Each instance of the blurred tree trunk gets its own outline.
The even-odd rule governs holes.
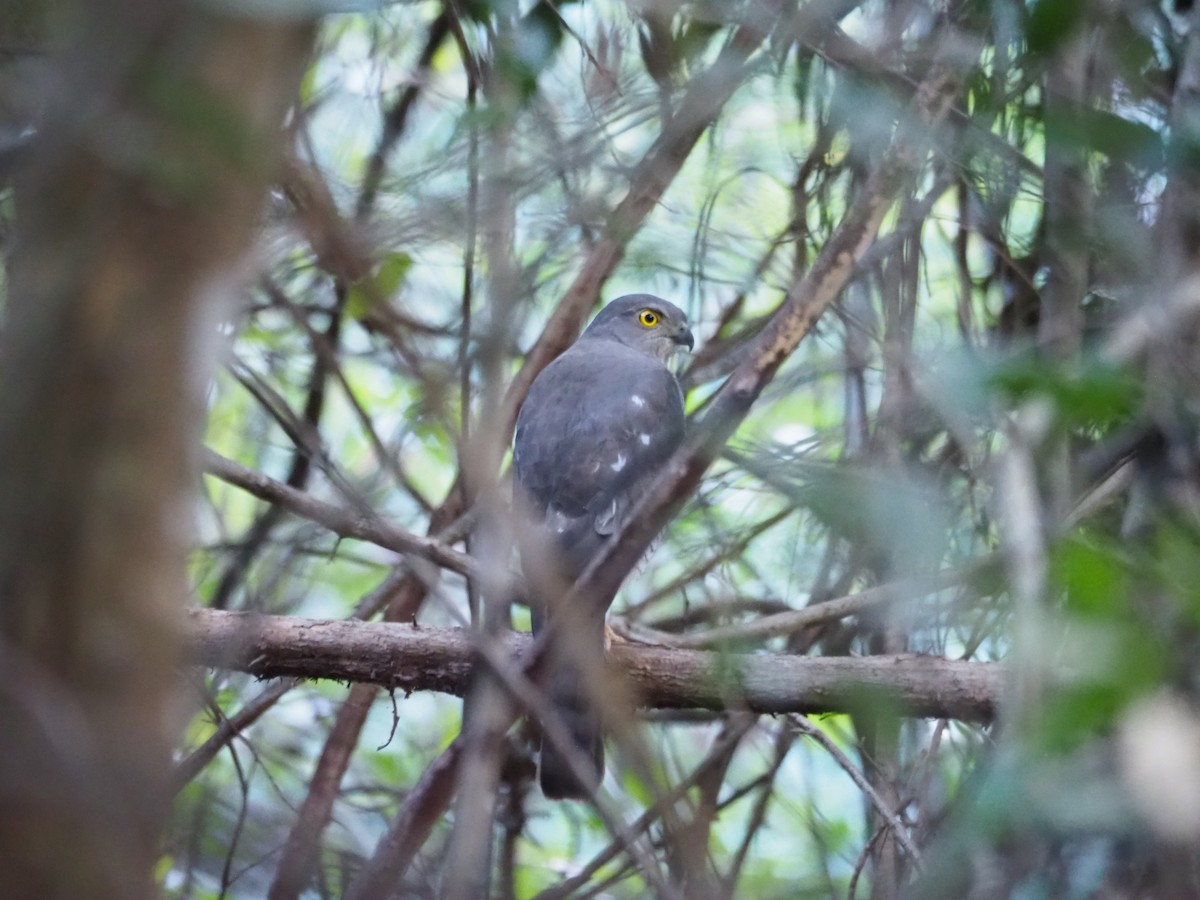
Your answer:
[[[186,595],[185,556],[201,394],[215,343],[215,298],[236,286],[235,262],[249,241],[279,156],[283,117],[295,93],[311,43],[311,25],[295,19],[268,22],[215,15],[198,2],[70,4],[58,23],[75,32],[51,37],[51,45],[72,48],[53,64],[53,87],[32,148],[16,175],[16,238],[8,264],[8,304],[0,356],[0,682],[0,895],[7,897],[152,897],[159,828],[166,808],[164,787],[176,709],[177,614]]]

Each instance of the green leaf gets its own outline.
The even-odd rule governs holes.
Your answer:
[[[408,253],[397,251],[387,255],[370,276],[351,287],[347,297],[347,314],[356,319],[361,319],[368,315],[377,305],[388,300],[398,292],[413,264],[412,258]]]
[[[989,381],[993,387],[1013,401],[1021,401],[1039,396],[1051,398],[1065,423],[1073,426],[1090,425],[1108,426],[1128,419],[1140,406],[1143,391],[1140,381],[1129,372],[1094,360],[1084,363],[1079,369],[1067,369],[1037,358],[1023,357],[1002,364],[994,370]]]
[[[1128,569],[1116,555],[1116,548],[1098,545],[1079,539],[1062,541],[1055,549],[1053,559],[1054,574],[1066,590],[1067,609],[1077,615],[1113,619],[1126,616],[1131,589]]]
[[[1087,6],[1079,0],[1040,0],[1032,8],[1026,26],[1026,41],[1031,54],[1040,55],[1048,55],[1070,37],[1078,23],[1082,20]]]

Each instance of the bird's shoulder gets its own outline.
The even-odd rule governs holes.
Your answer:
[[[533,382],[521,410],[521,417],[527,417],[544,406],[554,406],[577,411],[586,410],[613,397],[615,393],[640,391],[666,401],[677,400],[682,405],[682,394],[677,380],[669,368],[660,360],[618,342],[609,340],[581,339],[549,364]]]
[[[577,515],[616,493],[670,455],[682,439],[684,421],[683,398],[677,379],[661,361],[616,342],[581,340],[547,367],[532,386],[518,418],[513,453],[517,479],[540,507],[555,507]]]
[[[548,365],[533,382],[519,414],[517,440],[534,430],[551,429],[562,432],[582,425],[597,428],[633,427],[646,419],[682,418],[683,396],[677,379],[668,367],[659,360],[614,341],[580,340]]]

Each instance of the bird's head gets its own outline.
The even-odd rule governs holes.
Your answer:
[[[692,350],[695,338],[689,328],[686,314],[674,304],[650,294],[630,294],[613,300],[601,310],[585,331],[583,337],[614,340],[666,362],[682,347]]]

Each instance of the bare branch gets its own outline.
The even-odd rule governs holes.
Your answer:
[[[378,517],[365,515],[320,500],[210,451],[205,451],[203,461],[206,472],[255,496],[323,526],[341,537],[360,539],[402,554],[410,554],[430,561],[460,574],[471,574],[475,564],[467,554],[452,549],[434,538],[423,537],[392,527]]]
[[[645,707],[723,709],[735,706],[762,713],[826,712],[852,709],[866,697],[888,701],[907,715],[986,722],[993,719],[1001,693],[1004,668],[1000,664],[970,662],[915,655],[831,658],[765,654],[746,655],[615,645],[610,653],[615,666],[627,673]],[[187,633],[193,664],[241,670],[262,678],[288,676],[372,683],[409,692],[431,690],[462,696],[470,678],[476,644],[467,631],[383,623],[323,620],[194,609],[189,614]],[[503,645],[514,660],[528,652],[533,642],[527,634],[507,635]]]
[[[915,867],[920,868],[920,854],[903,822],[895,810],[889,807],[869,781],[866,775],[855,766],[830,737],[803,716],[793,716],[789,720],[800,731],[820,744],[868,797],[882,819],[886,822],[909,855]]]

